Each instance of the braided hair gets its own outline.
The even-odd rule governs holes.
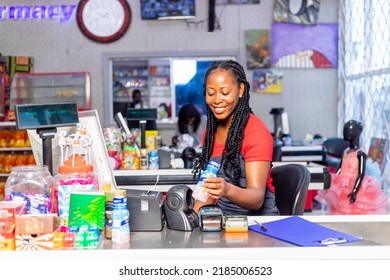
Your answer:
[[[244,131],[251,113],[253,112],[249,105],[250,95],[250,85],[248,81],[243,67],[238,62],[231,60],[225,61],[217,61],[213,63],[205,73],[204,94],[206,96],[206,86],[209,75],[219,70],[229,71],[235,79],[237,84],[237,88],[239,88],[241,84],[244,84],[244,93],[240,99],[237,106],[234,110],[231,124],[229,128],[224,150],[222,156],[221,166],[223,169],[225,174],[231,179],[234,184],[238,184],[241,172],[240,159],[241,148],[244,136]],[[218,125],[218,121],[208,106],[207,109],[207,122],[205,138],[201,156],[198,162],[194,163],[194,179],[203,170],[205,170],[212,154],[215,139],[214,138]],[[231,166],[232,172],[228,172],[228,166]]]

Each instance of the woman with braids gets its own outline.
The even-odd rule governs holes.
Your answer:
[[[207,106],[207,125],[203,135],[203,143],[202,154],[198,162],[194,166],[194,176],[199,175],[201,171],[205,169],[210,159],[221,164],[216,178],[209,178],[204,181],[204,185],[210,197],[206,202],[196,201],[194,209],[197,213],[202,205],[217,203],[223,210],[226,215],[280,215],[275,203],[274,190],[271,177],[271,164],[273,148],[273,139],[265,124],[253,113],[249,105],[250,95],[250,87],[243,68],[238,62],[231,61],[217,61],[210,66],[205,75],[204,93]]]

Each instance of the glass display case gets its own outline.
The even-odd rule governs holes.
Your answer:
[[[35,73],[31,74],[23,73],[16,73],[12,81],[10,99],[10,109],[14,109],[16,104],[26,104],[30,103],[35,104],[47,104],[72,102],[76,102],[79,110],[87,110],[91,109],[90,74],[87,72],[70,72],[68,73]]]

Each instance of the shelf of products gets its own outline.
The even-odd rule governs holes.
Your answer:
[[[113,61],[113,75],[112,79],[113,91],[114,115],[118,112],[126,113],[126,108],[129,103],[132,102],[132,93],[135,89],[139,89],[142,95],[144,106],[147,108],[158,108],[160,112],[158,116],[160,120],[170,117],[169,109],[174,105],[174,100],[171,87],[171,73],[170,60],[162,59],[158,59],[154,60],[133,60]]]
[[[26,130],[17,130],[15,122],[0,122],[0,200],[4,200],[5,183],[14,166],[25,165],[35,165],[36,163],[32,151],[28,135]]]

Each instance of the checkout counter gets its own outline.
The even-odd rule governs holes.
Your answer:
[[[191,169],[160,169],[158,170],[115,170],[113,171],[118,188],[143,190],[147,191],[149,190],[167,192],[173,185],[182,184],[187,185],[192,188],[196,185],[196,181],[194,181],[192,171]],[[313,190],[328,189],[330,186],[330,173],[326,167],[312,163],[308,164],[304,162],[295,162],[293,163],[303,164],[308,168],[311,174],[311,181],[309,186],[309,190]],[[276,162],[272,164],[275,166],[292,163],[293,162]]]
[[[162,231],[154,232],[131,232],[131,240],[129,244],[125,244],[119,249],[177,249],[181,248],[194,249],[203,249],[207,251],[214,248],[226,249],[241,248],[251,249],[266,248],[295,248],[300,247],[290,243],[249,230],[243,233],[226,233],[224,230],[219,232],[204,232],[198,227],[191,231],[186,231],[170,230],[165,226]],[[336,216],[328,215],[312,216],[302,216],[304,219],[335,230],[362,238],[361,240],[354,242],[327,246],[330,247],[346,247],[390,245],[390,215],[364,215],[356,216],[350,215]],[[268,216],[254,217],[248,216],[248,225],[255,224],[254,219],[263,223],[280,219],[286,218],[286,216]],[[113,249],[112,242],[105,239],[101,249]],[[326,247],[316,247],[320,249]]]
[[[151,268],[156,265],[163,265],[167,266],[180,265],[184,261],[187,266],[197,260],[210,262],[212,265],[212,260],[225,261],[225,265],[237,265],[241,261],[245,261],[242,265],[252,265],[255,260],[259,266],[268,260],[281,260],[285,261],[294,260],[323,260],[325,263],[330,260],[336,261],[343,260],[364,260],[366,265],[367,260],[373,260],[390,259],[390,215],[358,215],[354,216],[342,215],[323,215],[319,216],[301,216],[308,220],[330,228],[364,238],[360,241],[321,247],[300,247],[251,231],[246,234],[241,233],[228,235],[224,232],[202,232],[197,228],[190,232],[170,230],[165,227],[161,232],[131,232],[131,238],[130,243],[120,246],[114,246],[109,240],[104,240],[100,249],[90,250],[62,250],[40,251],[8,251],[0,254],[0,263],[20,264],[25,262],[35,266],[45,264],[50,264],[72,262],[72,268],[69,272],[75,271],[82,272],[101,271],[102,275],[114,275],[119,267],[136,265],[139,261],[144,266],[149,263]],[[262,216],[260,217],[248,217],[249,224],[253,224],[254,218],[262,223],[282,218],[284,216]],[[362,270],[359,266],[353,267],[345,265],[347,270]],[[75,270],[75,265],[79,265],[83,270]],[[326,265],[323,269],[329,269]]]

